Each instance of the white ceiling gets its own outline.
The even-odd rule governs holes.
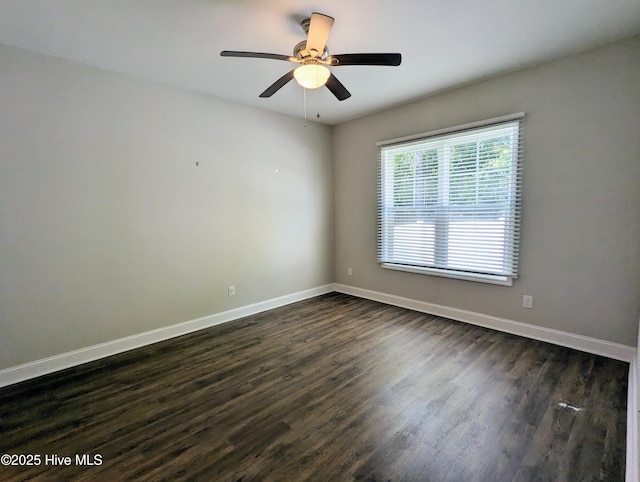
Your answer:
[[[0,0],[0,43],[19,47],[299,117],[303,115],[303,91],[293,80],[270,99],[258,99],[259,93],[294,66],[282,61],[259,59],[221,58],[220,50],[245,50],[291,55],[294,44],[306,38],[298,22],[315,10],[334,17],[335,22],[328,44],[330,53],[401,52],[404,58],[400,67],[348,66],[333,68],[333,72],[352,93],[351,98],[339,103],[325,88],[306,92],[309,117],[315,120],[316,111],[320,113],[320,122],[335,124],[458,85],[577,52],[640,33],[640,0],[254,0]]]

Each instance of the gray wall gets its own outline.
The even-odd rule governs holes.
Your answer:
[[[640,37],[435,96],[332,128],[310,123],[305,130],[299,120],[4,46],[0,50],[0,369],[337,281],[341,283],[627,344],[635,346],[640,308],[640,156]],[[527,111],[521,275],[511,288],[383,270],[376,264],[376,141],[518,111]],[[534,310],[521,309],[521,294],[534,294]],[[237,297],[226,296],[230,283],[237,287]]]
[[[640,278],[640,36],[605,47],[460,88],[340,125],[333,130],[336,243],[336,279],[338,283],[467,310],[634,346],[638,329]],[[510,288],[381,269],[376,262],[376,142],[521,111],[526,113],[520,277]],[[535,296],[532,311],[521,307],[523,293]],[[348,266],[353,267],[353,276],[346,275]]]
[[[0,369],[333,282],[333,201],[330,127],[310,123],[306,129],[299,120],[0,45]],[[237,296],[227,296],[227,285],[236,285]]]

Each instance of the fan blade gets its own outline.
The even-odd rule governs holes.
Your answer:
[[[357,53],[355,54],[345,54],[333,55],[327,58],[327,60],[331,66],[358,65],[387,66],[399,66],[402,58],[400,53]]]
[[[342,101],[352,96],[350,93],[338,79],[331,73],[326,83],[326,87],[331,91],[338,100]]]
[[[266,98],[270,97],[274,94],[285,85],[293,78],[294,69],[284,75],[275,82],[263,92],[258,96],[262,98]]]
[[[311,16],[306,46],[306,50],[310,51],[314,57],[318,57],[322,56],[328,38],[334,21],[333,17],[314,12]],[[314,56],[312,51],[317,52]]]
[[[239,57],[260,58],[280,60],[289,61],[296,61],[297,59],[285,55],[266,53],[255,52],[233,51],[221,51],[220,55],[226,57]]]

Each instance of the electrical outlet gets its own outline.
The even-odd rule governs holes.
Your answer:
[[[522,307],[527,308],[531,309],[533,306],[533,296],[529,295],[523,295]]]
[[[347,273],[349,276],[353,275],[353,272],[352,267],[348,267],[347,269]]]
[[[235,287],[234,285],[230,285],[229,287],[228,285],[228,296],[235,296]]]

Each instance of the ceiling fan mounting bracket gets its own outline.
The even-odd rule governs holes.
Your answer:
[[[308,36],[310,24],[311,22],[311,18],[306,18],[301,21],[301,26],[306,36],[307,34]]]

